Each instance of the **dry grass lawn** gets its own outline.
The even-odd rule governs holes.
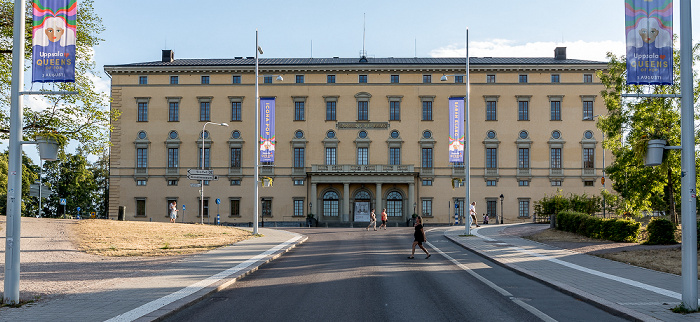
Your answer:
[[[235,227],[190,224],[147,222],[136,222],[92,219],[79,221],[74,227],[74,240],[79,250],[95,255],[121,257],[126,256],[159,256],[182,255],[197,253],[232,244],[253,237],[252,233]]]

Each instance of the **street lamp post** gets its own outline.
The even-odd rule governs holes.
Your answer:
[[[205,164],[205,141],[207,137],[205,130],[206,125],[211,124],[228,127],[229,125],[226,123],[222,123],[206,122],[203,126],[201,134],[202,143],[201,156],[201,170],[204,170]],[[200,180],[200,210],[201,224],[203,224],[204,210],[204,192],[203,194],[204,186],[204,180]]]
[[[500,197],[501,209],[501,213],[500,224],[503,224],[503,207],[504,195],[502,194],[501,193],[499,199]]]
[[[469,31],[467,26],[466,31],[466,52],[465,85],[466,89],[465,98],[465,110],[464,114],[465,124],[464,136],[465,134],[464,151],[465,181],[465,198],[465,234],[470,236],[471,220],[471,216],[467,213],[468,205],[471,205],[470,198],[470,100],[469,59]],[[447,75],[443,75],[440,81],[447,81]],[[448,75],[451,76],[463,76],[461,75]]]

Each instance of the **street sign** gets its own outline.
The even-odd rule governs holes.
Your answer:
[[[43,185],[35,184],[30,184],[30,196],[38,197],[39,196],[40,188],[42,197],[47,197],[52,194],[52,191],[47,187]]]
[[[59,200],[59,204],[62,205],[64,205],[65,207],[66,203],[66,199],[64,198],[60,198]]]
[[[193,187],[201,187],[201,184],[199,183],[191,183],[190,186]]]
[[[216,201],[217,206],[219,203],[220,205],[221,200],[220,202],[220,198],[217,198]]]
[[[212,175],[194,175],[188,174],[187,177],[191,180],[202,180],[207,181],[218,180],[218,176]]]
[[[189,174],[187,175],[213,175],[213,170],[199,169],[188,169],[187,173]]]

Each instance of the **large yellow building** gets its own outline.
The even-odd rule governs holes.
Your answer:
[[[465,58],[260,58],[259,96],[276,99],[275,161],[261,164],[259,176],[273,178],[273,186],[259,188],[260,215],[267,225],[305,222],[307,214],[314,214],[320,224],[346,224],[366,221],[369,208],[387,208],[390,222],[404,223],[415,213],[424,216],[426,223],[453,223],[455,211],[463,215],[465,188],[458,179],[465,176],[464,165],[448,162],[449,98],[465,97]],[[112,134],[109,213],[115,219],[121,210],[126,220],[168,221],[168,204],[176,200],[180,211],[178,221],[200,222],[198,181],[187,179],[187,169],[200,169],[204,145],[204,167],[219,177],[204,184],[205,223],[220,213],[221,223],[246,225],[254,221],[254,169],[256,157],[254,58],[212,59],[173,59],[172,51],[163,51],[162,61],[105,66],[111,78],[112,109],[122,113]],[[603,88],[595,72],[607,68],[604,62],[567,59],[565,48],[557,48],[552,58],[470,58],[470,110],[471,200],[477,202],[477,213],[486,213],[493,219],[503,215],[506,223],[532,220],[534,202],[560,188],[565,192],[599,194],[603,163],[601,132],[595,127],[595,115],[606,112],[599,93]],[[202,142],[202,130],[207,122],[228,123],[228,127],[207,124]]]

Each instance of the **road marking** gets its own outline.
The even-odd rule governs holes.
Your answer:
[[[110,319],[107,322],[133,321],[143,316],[194,293],[229,276],[239,272],[249,267],[259,260],[262,259],[291,244],[302,238],[301,234],[286,241],[233,267],[211,276],[205,279],[163,297],[152,301],[132,310]]]
[[[435,246],[429,242],[425,243],[435,251],[483,283],[490,287],[504,296],[509,298],[514,303],[518,305],[544,321],[553,322],[557,322],[557,321],[541,311],[517,298],[516,298],[509,292],[495,284],[489,280],[478,274],[466,266],[445,253]],[[427,230],[430,231],[436,229],[436,228]]]

